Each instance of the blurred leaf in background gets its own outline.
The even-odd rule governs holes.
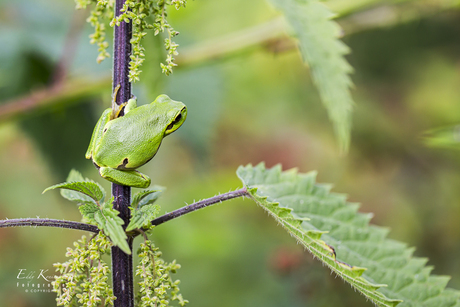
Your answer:
[[[450,149],[456,149],[456,150],[460,149],[460,125],[455,126],[435,129],[425,132],[422,136],[424,142],[428,147]]]

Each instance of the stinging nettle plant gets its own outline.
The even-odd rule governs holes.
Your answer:
[[[164,191],[159,185],[147,190],[151,178],[135,170],[153,158],[164,137],[178,129],[186,118],[186,107],[162,94],[148,107],[137,107],[131,91],[131,83],[139,80],[146,51],[141,40],[147,35],[163,35],[167,57],[160,67],[166,75],[172,74],[178,45],[172,39],[178,34],[167,21],[167,7],[178,9],[186,6],[185,0],[76,0],[77,9],[92,7],[87,21],[95,28],[90,41],[98,46],[98,62],[109,57],[106,35],[106,23],[114,28],[113,102],[111,108],[105,111],[95,128],[87,157],[92,159],[102,177],[112,182],[112,196],[108,196],[106,192],[99,184],[84,177],[77,171],[71,170],[66,182],[49,187],[45,191],[60,189],[63,197],[77,204],[84,221],[80,222],[46,219],[17,219],[0,221],[0,227],[25,226],[46,226],[67,228],[88,231],[90,236],[84,236],[66,251],[67,262],[54,264],[58,273],[53,282],[53,288],[58,306],[153,306],[186,305],[187,301],[180,293],[179,284],[172,276],[181,266],[174,261],[168,263],[161,258],[162,254],[149,238],[157,226],[196,210],[234,198],[246,197],[260,206],[316,258],[376,306],[459,306],[460,291],[445,288],[449,277],[430,275],[431,268],[426,266],[427,259],[412,257],[413,250],[400,242],[388,239],[386,229],[369,224],[372,215],[358,212],[359,205],[348,202],[344,195],[331,192],[330,185],[316,183],[316,172],[300,173],[294,169],[283,171],[280,165],[267,169],[264,164],[240,166],[236,172],[244,188],[199,201],[163,215],[157,201]],[[332,19],[334,14],[319,0],[272,0],[272,4],[283,13],[305,61],[308,65],[322,100],[327,109],[342,151],[346,151],[350,143],[351,112],[353,104],[350,92],[352,69],[344,57],[349,49],[340,41],[341,29]],[[141,234],[144,240],[137,249],[133,245],[133,239]],[[139,293],[134,294],[133,275],[138,277]],[[139,263],[133,268],[132,252],[137,251]],[[141,141],[133,141],[135,133],[148,137]],[[107,264],[104,259],[107,254],[112,257],[112,265]],[[144,188],[132,196],[131,187]],[[115,142],[113,135],[120,137],[125,142]],[[153,116],[156,127],[150,127]],[[106,152],[116,152],[115,156]]]

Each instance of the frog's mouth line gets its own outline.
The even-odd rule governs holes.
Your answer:
[[[94,166],[99,170],[100,168],[100,166],[99,166],[93,161]]]

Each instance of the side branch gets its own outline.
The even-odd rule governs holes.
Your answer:
[[[227,200],[235,198],[249,195],[246,188],[242,188],[242,189],[222,194],[206,199],[200,201],[186,206],[166,214],[155,219],[151,223],[152,225],[157,226],[163,223],[199,209]]]
[[[99,233],[99,228],[96,226],[84,223],[62,220],[52,219],[30,218],[26,218],[22,219],[14,219],[0,220],[0,228],[13,227],[36,226],[52,227],[73,229],[78,230],[87,231],[95,233]]]

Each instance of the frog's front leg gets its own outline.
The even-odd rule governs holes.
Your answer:
[[[118,110],[116,113],[115,118],[121,117],[120,116],[120,114],[122,110],[125,116],[129,111],[130,111],[136,108],[137,106],[137,99],[134,95],[133,98],[132,98],[118,106]]]
[[[136,170],[120,170],[107,167],[100,167],[99,170],[100,175],[105,179],[120,185],[129,186],[139,188],[146,188],[151,184],[151,179],[147,175],[143,174]]]
[[[118,84],[114,91],[112,99],[112,111],[111,120],[120,117],[120,113],[123,111],[125,116],[130,110],[131,110],[137,107],[137,97],[135,96],[131,96],[133,97],[126,102],[125,102],[119,105],[116,102],[116,97],[118,92],[120,88],[120,84],[119,86]]]

